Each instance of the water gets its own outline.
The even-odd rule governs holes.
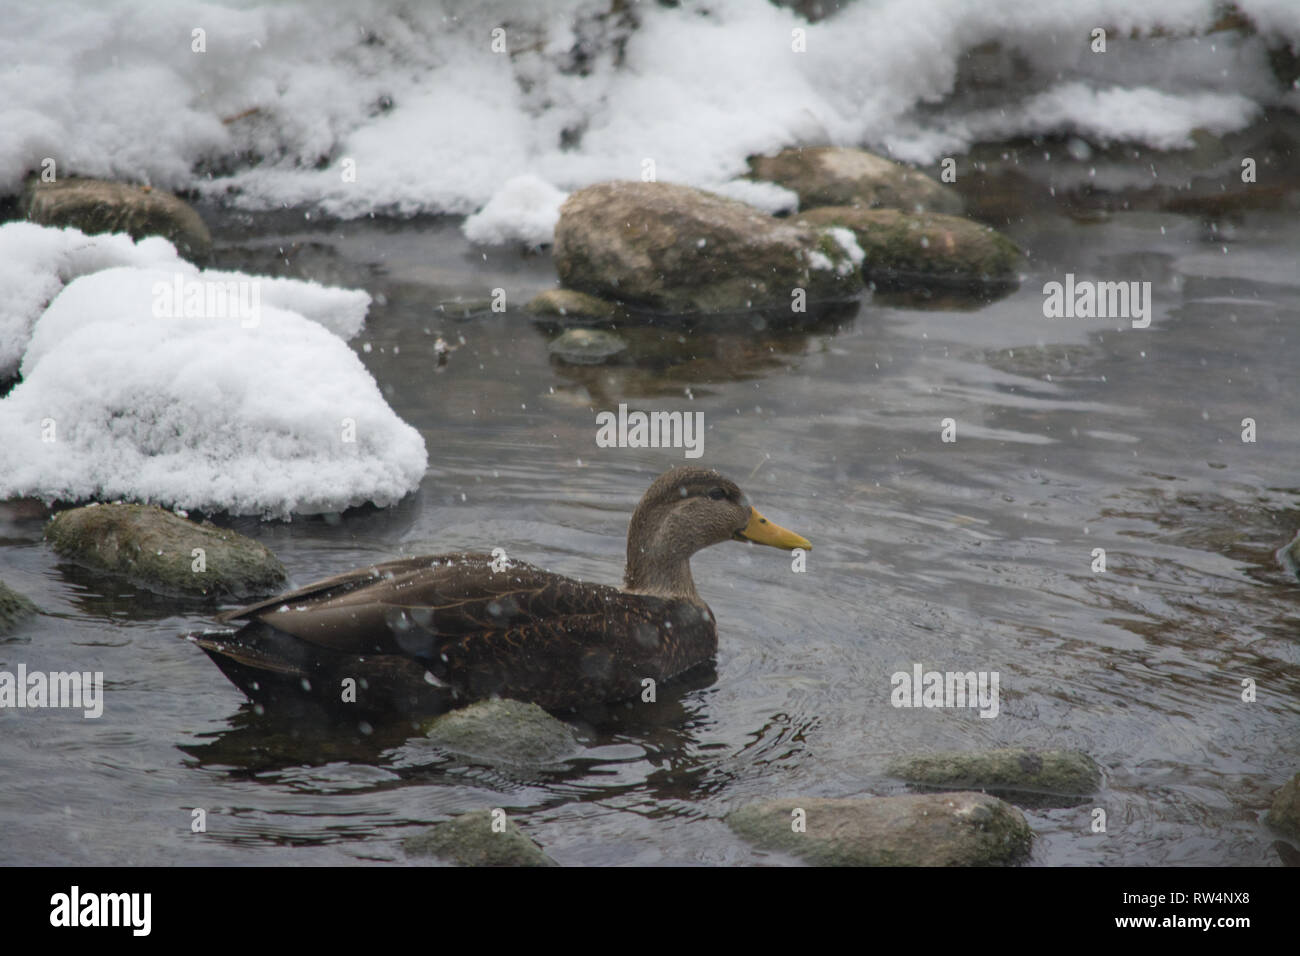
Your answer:
[[[399,415],[423,431],[432,462],[420,492],[394,508],[283,523],[227,522],[273,548],[298,584],[394,554],[503,546],[511,556],[588,580],[619,581],[628,514],[654,475],[684,460],[679,450],[596,448],[595,412],[619,404],[704,412],[704,463],[735,477],[763,513],[815,542],[805,575],[781,551],[727,543],[695,558],[695,578],[720,622],[716,677],[599,721],[574,720],[586,751],[559,769],[532,773],[497,770],[404,746],[409,726],[365,727],[261,716],[181,632],[211,625],[210,608],[149,595],[62,564],[41,542],[42,516],[17,505],[0,506],[0,577],[50,612],[0,645],[0,668],[103,670],[108,690],[102,719],[57,711],[0,711],[0,863],[302,864],[404,861],[400,838],[464,809],[502,807],[562,864],[723,864],[766,860],[729,832],[722,817],[752,798],[902,793],[883,768],[898,753],[1011,746],[1082,748],[1104,766],[1104,790],[1079,808],[1025,811],[1037,835],[1032,864],[1276,864],[1275,837],[1260,821],[1274,791],[1300,768],[1300,585],[1272,557],[1300,526],[1300,397],[1292,385],[1300,302],[1292,179],[1260,201],[1246,189],[1088,190],[1090,159],[1071,167],[1035,158],[1062,143],[987,148],[985,173],[961,185],[973,207],[1031,252],[1019,292],[990,303],[877,295],[843,314],[792,332],[738,322],[630,330],[632,365],[566,368],[547,357],[547,336],[522,313],[483,310],[495,287],[515,306],[554,282],[550,258],[469,248],[452,220],[321,222],[292,212],[257,218],[213,210],[221,265],[363,287],[380,297],[355,346]],[[892,709],[889,676],[917,662],[932,670],[998,670],[1003,700],[994,721],[969,711]],[[1153,324],[1141,331],[1120,320],[1044,319],[1042,284],[1065,275],[1153,283]],[[1174,179],[1195,185],[1197,156],[1149,154]],[[1108,832],[1090,833],[1093,806],[1107,810]],[[190,832],[194,807],[207,810],[207,833]],[[1258,442],[1240,440],[1245,417],[1256,419]],[[940,441],[943,418],[955,419],[957,442]],[[1107,571],[1093,573],[1093,548],[1105,548]],[[1245,678],[1259,687],[1255,703],[1240,699]],[[454,347],[439,366],[436,338]]]

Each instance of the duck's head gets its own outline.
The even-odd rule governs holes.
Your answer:
[[[689,566],[689,558],[703,548],[729,540],[748,541],[784,549],[811,549],[810,541],[771,522],[752,507],[739,486],[716,471],[685,465],[662,474],[648,489],[633,514],[628,533],[625,590],[641,593],[652,593],[698,600]]]

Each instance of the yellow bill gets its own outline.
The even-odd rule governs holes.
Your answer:
[[[751,517],[746,527],[737,533],[736,538],[787,550],[798,548],[808,551],[812,546],[808,540],[797,534],[771,522],[755,509],[751,508]]]

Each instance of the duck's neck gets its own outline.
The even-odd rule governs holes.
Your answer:
[[[702,603],[693,580],[688,557],[670,560],[630,546],[624,580],[624,590],[632,593],[647,594],[688,600],[698,604]]]

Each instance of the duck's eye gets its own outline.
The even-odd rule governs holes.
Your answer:
[[[711,499],[716,500],[723,500],[727,498],[727,494],[725,490],[720,488],[711,489],[708,494]]]

